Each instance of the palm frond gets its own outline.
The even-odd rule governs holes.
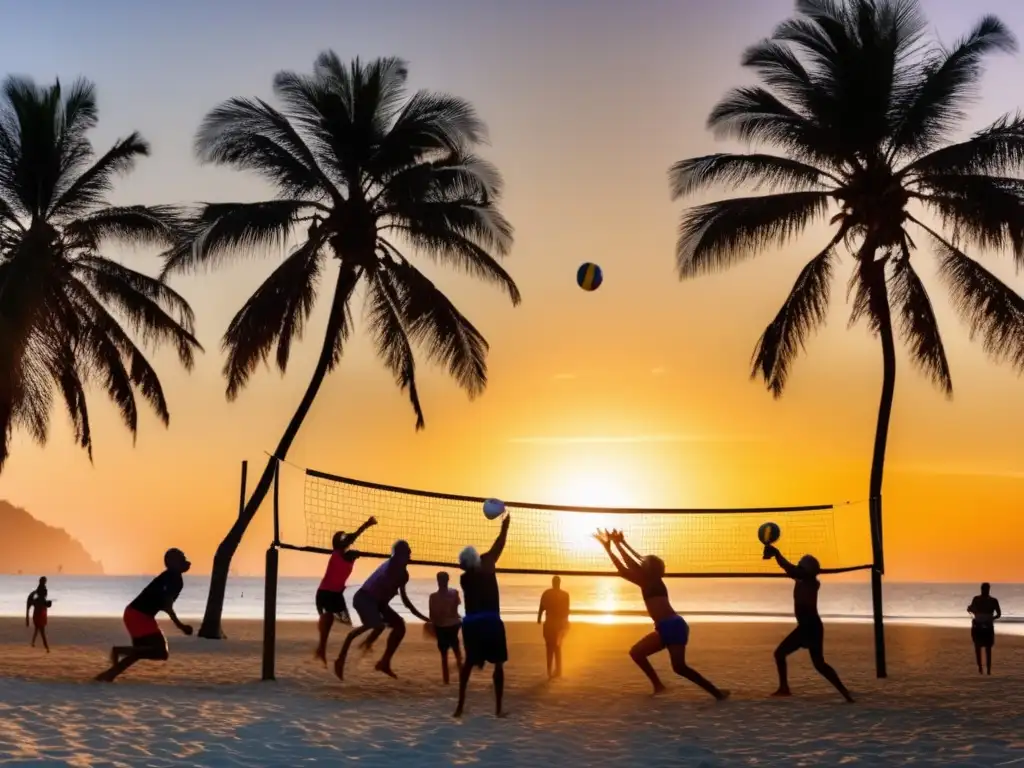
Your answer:
[[[367,296],[367,311],[368,321],[379,354],[401,390],[407,392],[416,417],[415,430],[425,428],[425,420],[417,389],[414,353],[404,325],[402,309],[405,303],[402,295],[392,280],[391,272],[386,269],[377,269],[369,280]]]
[[[932,233],[940,260],[939,273],[952,295],[954,307],[967,325],[972,340],[980,336],[984,351],[997,362],[1008,362],[1019,373],[1024,373],[1024,298],[975,261],[941,237]]]
[[[895,262],[889,295],[890,302],[900,319],[900,331],[909,348],[912,361],[948,396],[952,396],[953,389],[950,371],[936,317],[926,290],[910,261],[908,252],[904,246],[904,258]]]
[[[150,149],[148,144],[137,131],[115,142],[114,146],[72,182],[52,204],[46,214],[49,219],[62,220],[80,215],[84,212],[102,203],[105,197],[112,189],[115,178],[131,171],[139,157],[148,156]]]
[[[113,240],[132,245],[151,245],[166,247],[174,244],[183,236],[188,220],[183,210],[176,206],[165,205],[151,206],[136,205],[119,207],[109,207],[87,214],[68,223],[63,229],[66,248],[96,250],[104,241]]]
[[[1011,249],[1019,266],[1024,266],[1024,181],[1019,179],[979,175],[961,175],[949,174],[924,176],[920,181],[920,187],[928,192],[914,195],[927,207],[938,216],[942,223],[954,233],[954,238],[979,247],[998,250]],[[920,223],[910,215],[909,220]]]
[[[1008,28],[995,16],[984,16],[966,37],[956,43],[951,51],[940,53],[924,65],[922,76],[907,93],[899,96],[895,109],[898,122],[891,139],[891,152],[918,155],[932,149],[952,131],[965,116],[962,106],[974,93],[981,75],[983,58],[993,52],[1012,52],[1016,50],[1016,40]]]
[[[899,175],[903,177],[914,176],[921,177],[933,174],[988,174],[1006,176],[1024,168],[1024,115],[1005,115],[989,126],[976,133],[966,141],[941,147],[911,162],[900,170]]]
[[[92,436],[85,390],[78,368],[72,354],[61,357],[62,364],[52,373],[65,404],[71,422],[76,444],[86,450],[88,457],[92,462]]]
[[[228,355],[223,371],[228,381],[226,396],[230,400],[235,399],[259,364],[268,362],[271,349],[278,344],[277,361],[282,373],[286,370],[292,338],[300,338],[316,299],[318,279],[322,269],[321,240],[305,242],[284,260],[267,278],[245,303],[231,321],[224,337],[222,345]]]
[[[310,196],[337,199],[339,194],[318,163],[313,152],[286,116],[261,99],[232,98],[205,115],[195,138],[195,152],[202,162],[222,164],[241,170],[254,171],[272,183],[284,197]]]
[[[330,211],[309,201],[287,199],[250,203],[205,203],[187,227],[187,231],[179,244],[165,252],[162,276],[192,271],[202,267],[217,266],[230,256],[286,247],[288,237],[309,208]]]
[[[442,365],[472,399],[484,391],[487,381],[486,357],[488,345],[484,337],[456,308],[451,302],[434,284],[407,261],[382,263],[390,274],[391,280],[403,301],[401,309],[407,334],[412,341],[423,346],[429,358]]]
[[[110,286],[117,285],[119,290],[129,290],[139,293],[167,309],[187,333],[195,333],[195,319],[193,310],[187,300],[161,280],[150,277],[104,257],[93,254],[84,254],[74,259],[72,266],[73,271],[88,284],[98,279],[82,272],[101,276],[111,281]]]
[[[825,321],[830,297],[835,247],[842,239],[842,235],[838,235],[816,256],[804,266],[782,307],[759,339],[754,351],[751,377],[762,377],[767,387],[777,399],[782,395],[793,363],[798,354],[805,349],[806,340]]]
[[[738,154],[718,153],[675,162],[669,170],[670,187],[673,200],[716,184],[722,184],[732,188],[748,184],[754,192],[763,189],[789,191],[820,187],[829,181],[838,182],[833,176],[812,166],[789,158],[760,154]]]
[[[185,326],[163,308],[160,299],[168,301],[181,313],[185,301],[164,284],[163,291],[157,292],[145,276],[103,259],[104,264],[75,264],[76,279],[82,281],[81,290],[91,290],[99,300],[122,316],[143,342],[156,344],[169,343],[175,348],[179,359],[187,371],[193,369],[195,351],[203,349],[189,327]],[[185,304],[186,320],[191,320],[191,311]]]
[[[829,201],[828,193],[807,191],[783,193],[765,196],[729,199],[694,207],[685,212],[681,222],[676,253],[678,273],[682,279],[723,268],[757,250],[776,244],[784,243],[826,212]]]

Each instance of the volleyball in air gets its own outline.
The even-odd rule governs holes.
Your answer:
[[[775,543],[780,538],[781,532],[780,528],[775,522],[765,522],[758,529],[758,538],[761,543],[765,545],[770,545]]]
[[[500,500],[494,498],[490,498],[485,501],[483,505],[483,511],[486,518],[492,521],[505,513],[505,504]]]
[[[603,273],[601,267],[593,263],[588,262],[581,265],[577,272],[577,282],[580,288],[586,291],[593,291],[600,287],[603,281]]]

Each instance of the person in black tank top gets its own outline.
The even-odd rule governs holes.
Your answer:
[[[463,620],[463,640],[466,656],[460,672],[458,703],[453,716],[460,717],[463,713],[467,686],[474,667],[482,669],[487,662],[494,666],[493,678],[497,717],[504,717],[502,707],[504,678],[503,665],[508,659],[508,654],[505,628],[500,616],[500,595],[495,569],[506,542],[511,518],[506,514],[502,520],[501,531],[489,551],[479,556],[473,547],[466,547],[458,557],[463,573],[460,580],[465,608]]]
[[[776,547],[767,544],[765,554],[774,558],[786,574],[794,580],[794,610],[797,626],[779,645],[774,653],[779,679],[779,689],[772,695],[780,697],[792,695],[788,685],[787,656],[805,647],[809,652],[814,668],[840,692],[847,702],[854,703],[853,699],[835,671],[825,660],[823,655],[824,627],[818,611],[817,600],[820,584],[817,578],[820,568],[817,558],[806,554],[796,566],[784,558]]]

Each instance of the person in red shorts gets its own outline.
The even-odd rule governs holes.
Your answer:
[[[148,584],[124,611],[123,620],[132,641],[131,646],[114,646],[111,652],[111,667],[96,677],[97,681],[112,682],[127,669],[140,660],[166,661],[169,657],[167,642],[155,618],[161,611],[165,612],[178,629],[185,635],[193,635],[192,627],[181,622],[173,610],[173,606],[183,587],[182,575],[190,569],[191,564],[181,550],[172,548],[166,552],[164,558],[165,570]]]
[[[32,614],[33,633],[30,646],[35,647],[37,637],[41,639],[46,652],[50,653],[46,633],[46,628],[48,621],[48,608],[53,604],[48,598],[47,577],[40,577],[37,588],[27,597],[26,620],[26,627],[29,627],[29,610]]]

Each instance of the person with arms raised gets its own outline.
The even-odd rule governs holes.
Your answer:
[[[318,615],[319,642],[314,657],[326,665],[326,647],[331,629],[335,620],[350,625],[351,621],[344,596],[345,587],[360,553],[350,548],[358,537],[366,530],[376,524],[376,519],[372,516],[353,533],[347,534],[342,531],[336,532],[332,540],[333,549],[323,578],[315,595],[315,602]]]
[[[459,554],[459,564],[463,571],[461,583],[465,607],[463,623],[463,640],[465,648],[465,660],[460,671],[458,703],[453,716],[457,718],[463,714],[467,686],[474,666],[482,669],[487,662],[494,666],[493,679],[497,717],[503,717],[504,664],[508,661],[508,654],[505,627],[500,615],[500,596],[496,573],[496,565],[506,544],[511,517],[507,513],[502,520],[500,532],[490,549],[481,556],[473,546],[468,546]]]

